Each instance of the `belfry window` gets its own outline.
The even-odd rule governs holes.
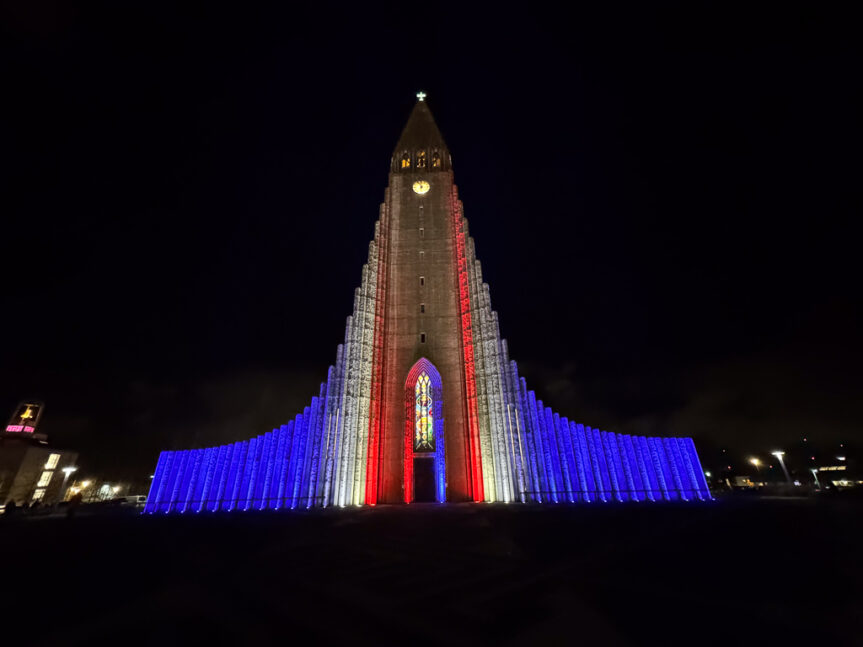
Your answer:
[[[427,167],[426,151],[419,151],[417,155],[416,166],[419,170]]]
[[[432,169],[440,169],[442,165],[441,157],[437,151],[435,151],[432,156]]]
[[[415,387],[415,411],[414,452],[434,452],[435,448],[433,403],[430,377],[424,370],[417,379]]]
[[[401,159],[401,169],[410,168],[411,164],[411,159],[409,154],[408,153],[404,153]]]

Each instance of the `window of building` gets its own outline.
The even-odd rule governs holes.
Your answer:
[[[441,158],[438,152],[434,151],[432,158],[432,168],[437,169],[441,168],[442,164]]]
[[[37,483],[37,487],[46,487],[50,482],[54,472],[52,471],[44,471],[41,475]]]
[[[424,333],[420,333],[420,343],[425,343],[426,341],[426,334]]]
[[[409,154],[408,153],[404,153],[401,160],[401,169],[410,168],[411,164],[411,159]]]
[[[426,168],[427,164],[426,153],[425,151],[419,151],[417,155],[416,166],[418,169]]]
[[[415,425],[414,452],[435,452],[434,426],[434,411],[430,378],[427,372],[423,371],[417,380],[415,387]]]
[[[44,487],[40,489],[36,489],[33,494],[32,501],[39,501],[43,500],[45,492],[45,491]]]
[[[424,251],[420,251],[419,254],[419,256],[421,261],[424,260]]]
[[[424,286],[424,282],[425,280],[424,276],[420,276],[420,286]]]
[[[424,238],[424,228],[420,227],[422,228],[419,228],[419,234],[420,238]]]
[[[48,470],[55,469],[58,463],[61,456],[60,454],[51,453],[44,467],[44,469]]]
[[[426,304],[422,303],[420,305],[420,311],[421,313],[425,313],[425,305]]]

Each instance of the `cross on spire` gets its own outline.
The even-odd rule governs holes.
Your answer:
[[[421,91],[416,94],[417,99],[422,102],[425,98],[427,96],[425,92]]]

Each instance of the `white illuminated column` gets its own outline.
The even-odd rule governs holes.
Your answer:
[[[792,481],[783,459],[785,452],[781,451],[776,451],[771,453],[773,455],[778,459],[785,475],[788,483],[790,486],[792,483]]]
[[[67,466],[60,469],[64,474],[64,478],[61,487],[60,492],[59,501],[65,500],[66,489],[66,485],[70,474],[74,473],[78,468],[75,466]]]

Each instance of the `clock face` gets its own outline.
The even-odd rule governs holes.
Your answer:
[[[426,181],[420,180],[413,183],[413,191],[419,195],[423,195],[427,193],[430,189],[430,184]]]

